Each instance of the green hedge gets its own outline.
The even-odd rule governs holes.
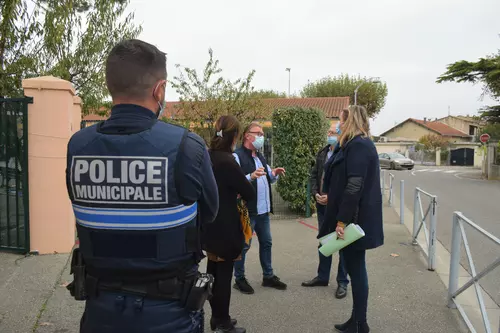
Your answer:
[[[315,161],[315,157],[317,153],[326,143],[326,139],[328,124],[323,112],[319,109],[309,108],[291,107],[276,110],[273,112],[272,121],[274,160],[274,167],[284,167],[286,170],[286,175],[280,179],[277,185],[277,191],[283,199],[289,203],[291,209],[297,211],[305,211],[306,207],[307,193],[307,185],[311,168]],[[313,201],[311,197],[309,204],[313,207]]]

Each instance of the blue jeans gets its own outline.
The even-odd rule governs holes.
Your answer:
[[[366,257],[366,250],[353,249],[351,246],[348,246],[340,251],[344,256],[347,271],[351,279],[353,304],[353,318],[359,322],[366,322],[368,295],[369,291],[368,280],[365,257]]]
[[[269,278],[274,276],[272,265],[272,240],[269,214],[261,214],[263,215],[250,216],[251,227],[258,237],[259,245],[259,256],[264,278]],[[234,275],[236,279],[241,279],[245,277],[245,264],[246,254],[251,245],[251,239],[249,245],[245,245],[242,254],[242,259],[234,263]]]
[[[319,256],[318,275],[318,279],[322,281],[329,282],[332,263],[332,256],[326,257],[318,251]],[[339,254],[339,262],[337,272],[337,284],[346,287],[349,283],[346,270],[344,261],[344,257],[341,250]],[[316,204],[317,212],[318,223],[320,230],[324,222],[324,217],[326,206],[318,204]]]
[[[98,296],[92,297],[86,301],[85,310],[80,323],[80,333],[120,333],[124,332],[135,333],[173,332],[186,333],[203,333],[203,328],[204,320],[202,311],[196,312],[190,312],[184,309],[178,301],[172,301],[148,299],[138,296],[120,293],[99,291]]]

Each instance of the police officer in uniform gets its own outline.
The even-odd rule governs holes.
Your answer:
[[[113,101],[110,119],[75,133],[68,144],[67,163],[67,187],[76,218],[80,246],[73,254],[72,269],[74,280],[69,289],[77,299],[86,300],[85,312],[81,320],[80,333],[128,332],[133,333],[159,332],[196,333],[203,331],[203,305],[210,294],[211,276],[198,273],[198,263],[203,257],[198,234],[203,224],[212,222],[218,210],[218,193],[209,157],[203,139],[181,127],[157,121],[164,108],[166,81],[166,55],[154,46],[139,40],[125,40],[116,45],[109,54],[106,65],[106,82]]]

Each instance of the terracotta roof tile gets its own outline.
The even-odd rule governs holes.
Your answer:
[[[349,106],[349,96],[344,97],[330,97],[308,98],[270,98],[262,100],[264,104],[269,107],[269,114],[277,108],[294,106],[303,107],[309,107],[318,108],[324,111],[326,118],[338,118],[341,111]],[[181,111],[175,107],[181,102],[166,102],[165,117],[171,117],[171,114],[178,118],[182,118]]]
[[[81,119],[84,121],[98,121],[105,120],[109,117],[102,116],[95,114],[88,114]]]
[[[470,137],[469,135],[438,121],[427,121],[416,119],[410,118],[409,120],[419,124],[433,131],[438,133],[443,136],[462,137]]]

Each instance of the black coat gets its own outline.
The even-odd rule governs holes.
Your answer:
[[[382,199],[380,183],[380,171],[378,155],[374,144],[370,139],[357,136],[345,145],[337,152],[333,161],[326,171],[329,177],[328,203],[325,214],[325,222],[319,232],[318,238],[334,232],[338,221],[344,222],[345,224],[356,223],[365,231],[366,236],[350,245],[358,249],[371,249],[383,245],[384,240],[382,210]],[[352,194],[346,190],[348,177],[362,177],[363,184],[359,192]]]
[[[316,199],[316,195],[324,191],[320,188],[321,184],[321,180],[323,176],[325,168],[325,164],[327,161],[328,153],[331,149],[331,145],[327,145],[320,150],[316,156],[315,163],[312,167],[309,180],[310,182],[311,193],[315,201]]]
[[[218,187],[219,199],[219,208],[217,216],[213,222],[203,227],[202,238],[203,249],[208,252],[216,255],[226,260],[234,260],[241,254],[244,244],[244,236],[237,207],[237,195],[240,194],[243,199],[247,201],[254,200],[256,195],[252,184],[247,180],[243,171],[236,161],[231,153],[222,151],[210,151],[213,170]]]

